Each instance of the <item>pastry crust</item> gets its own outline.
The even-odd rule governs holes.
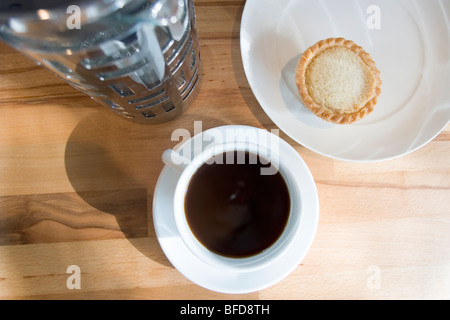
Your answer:
[[[319,117],[327,121],[339,124],[349,124],[361,119],[373,111],[375,105],[381,92],[381,82],[380,73],[370,55],[361,47],[357,45],[352,41],[341,38],[329,38],[318,42],[306,50],[301,57],[298,62],[295,75],[297,87],[301,98],[306,107]],[[318,98],[314,99],[315,93],[313,88],[308,83],[306,74],[311,72],[309,67],[316,57],[328,49],[340,47],[350,49],[361,61],[357,61],[368,67],[361,67],[361,73],[365,73],[365,76],[369,79],[365,85],[365,89],[362,97],[358,97],[360,102],[350,105],[334,105],[326,104]]]

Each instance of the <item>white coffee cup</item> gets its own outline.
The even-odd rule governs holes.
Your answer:
[[[181,173],[176,185],[173,202],[175,223],[181,238],[196,257],[208,265],[220,269],[241,272],[253,271],[264,267],[272,263],[282,256],[289,248],[300,228],[302,216],[300,198],[299,196],[300,188],[298,181],[294,176],[293,170],[283,163],[283,158],[278,154],[260,145],[246,142],[231,142],[208,147],[198,154],[191,160],[185,158],[175,151],[170,149],[164,152],[162,158],[164,163]],[[286,183],[289,192],[290,202],[290,209],[288,221],[282,233],[279,237],[276,242],[262,252],[249,257],[237,258],[226,257],[213,252],[204,246],[195,236],[191,230],[188,223],[185,212],[185,197],[191,178],[201,166],[208,162],[215,156],[230,151],[245,151],[261,157],[270,161],[271,165],[264,174],[273,174],[279,171]]]

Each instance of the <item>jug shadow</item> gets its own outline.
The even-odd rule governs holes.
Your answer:
[[[173,267],[166,257],[159,244],[156,234],[153,221],[153,201],[156,184],[164,166],[161,158],[162,154],[166,149],[173,148],[182,141],[172,139],[172,135],[176,129],[182,129],[194,136],[194,121],[199,120],[194,113],[186,112],[175,119],[161,124],[147,125],[135,124],[122,119],[106,109],[86,116],[75,128],[67,141],[65,152],[65,165],[67,176],[76,193],[92,210],[91,217],[96,216],[94,228],[112,228],[112,237],[125,238],[138,250],[147,257],[165,266]],[[204,131],[210,126],[219,126],[225,124],[219,120],[202,117],[201,121],[205,123]],[[116,226],[106,222],[107,216],[115,218]],[[176,234],[176,230],[170,230],[171,235]]]
[[[166,139],[160,139],[156,144],[157,136],[169,137],[166,141],[170,142],[170,132],[161,126],[157,129],[152,126],[134,125],[103,109],[84,118],[73,131],[67,142],[65,152],[65,165],[67,176],[77,195],[91,207],[90,216],[97,216],[95,228],[118,229],[111,233],[111,238],[126,238],[140,251],[144,253],[150,258],[166,266],[172,266],[165,257],[158,243],[153,226],[152,213],[153,187],[163,166],[160,157],[163,150],[170,146],[165,145]],[[116,224],[106,223],[107,216],[115,218]],[[146,238],[145,243],[133,239]]]

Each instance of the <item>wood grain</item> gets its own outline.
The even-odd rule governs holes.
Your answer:
[[[61,242],[70,241],[146,237],[148,233],[147,224],[147,194],[145,189],[129,189],[131,190],[87,191],[79,193],[58,193],[0,197],[0,245]]]
[[[203,68],[200,90],[192,106],[181,116],[170,122],[152,126],[136,126],[121,119],[5,44],[0,45],[0,299],[310,299],[450,299],[450,226],[450,126],[423,148],[401,158],[375,163],[350,163],[329,159],[308,150],[280,132],[280,136],[296,149],[310,168],[317,184],[320,204],[320,219],[316,238],[304,261],[285,279],[268,289],[245,295],[228,295],[211,292],[192,283],[179,273],[166,258],[156,238],[152,220],[152,204],[155,185],[162,168],[161,155],[165,149],[174,147],[179,141],[173,141],[170,136],[175,129],[184,128],[193,134],[195,121],[202,121],[203,130],[226,124],[242,124],[267,129],[277,128],[257,102],[246,79],[240,55],[239,30],[244,1],[195,0]],[[81,268],[81,289],[69,290],[66,284],[70,264]],[[379,279],[373,284],[374,271]]]

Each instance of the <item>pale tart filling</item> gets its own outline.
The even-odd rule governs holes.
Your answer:
[[[376,79],[371,70],[361,59],[357,54],[348,48],[338,46],[336,47],[328,48],[316,56],[307,67],[305,77],[305,82],[308,88],[308,92],[315,103],[325,108],[341,114],[355,112],[362,108],[366,103],[374,97],[376,85]]]

